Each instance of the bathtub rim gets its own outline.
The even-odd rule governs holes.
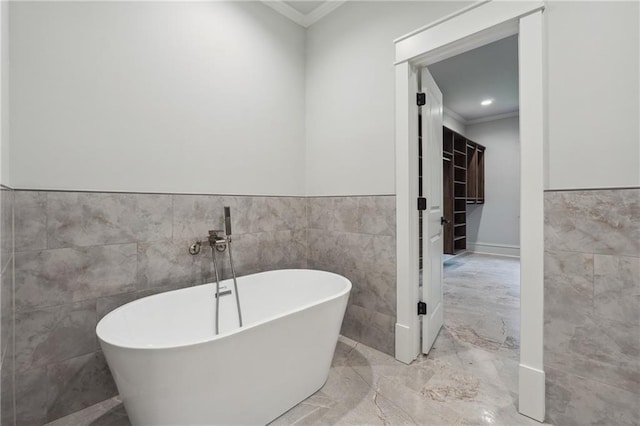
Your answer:
[[[276,270],[265,271],[249,274],[238,278],[238,279],[255,275],[274,273],[284,271],[304,271],[319,272],[323,274],[332,275],[340,278],[347,284],[344,289],[328,297],[316,300],[312,303],[308,303],[274,316],[268,316],[264,319],[248,326],[239,327],[230,331],[216,335],[210,338],[197,340],[188,343],[175,345],[162,345],[145,347],[119,344],[103,338],[99,332],[100,324],[111,315],[125,308],[142,302],[146,299],[168,294],[173,292],[182,291],[201,286],[210,285],[215,283],[205,283],[187,287],[180,288],[142,297],[124,304],[107,313],[96,325],[95,330],[96,336],[101,344],[106,344],[112,347],[127,350],[178,350],[192,347],[216,341],[243,331],[249,330],[270,322],[337,299],[349,294],[353,286],[350,280],[342,275],[332,272],[314,269],[274,269]]]

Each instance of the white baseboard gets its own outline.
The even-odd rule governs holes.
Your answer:
[[[544,371],[520,364],[519,369],[519,405],[518,409],[520,413],[535,420],[543,423],[545,416],[545,375]]]
[[[409,364],[417,358],[417,354],[414,346],[414,340],[415,340],[410,328],[397,322],[395,325],[395,358],[400,361],[406,364]]]
[[[482,254],[487,254],[511,257],[520,257],[520,247],[513,245],[496,244],[488,243],[480,243],[482,242],[473,243],[467,242],[467,251],[470,252]]]

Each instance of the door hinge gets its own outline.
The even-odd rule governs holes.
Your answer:
[[[427,199],[424,197],[418,197],[417,202],[417,208],[419,211],[423,211],[427,209]]]
[[[418,106],[424,106],[426,103],[426,94],[421,92],[418,92],[416,97],[416,101]]]
[[[427,313],[427,305],[426,303],[421,301],[422,302],[418,302],[417,307],[417,314],[420,315],[426,315]]]

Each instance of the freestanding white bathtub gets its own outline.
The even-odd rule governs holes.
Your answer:
[[[220,298],[220,335],[214,336],[215,283],[196,286],[151,296],[131,302],[109,313],[98,323],[96,332],[130,419],[133,425],[255,425],[268,423],[321,388],[327,378],[351,287],[350,280],[336,274],[313,270],[277,270],[237,278],[244,326],[239,329],[235,293]],[[231,280],[221,281],[221,287],[234,288]]]

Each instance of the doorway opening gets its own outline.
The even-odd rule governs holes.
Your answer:
[[[434,300],[442,305],[442,235],[439,215],[436,226],[436,214],[442,207],[441,187],[433,183],[435,177],[442,178],[442,108],[427,108],[429,116],[425,118],[424,106],[422,126],[428,129],[440,128],[439,132],[427,131],[422,135],[426,144],[422,151],[436,166],[422,170],[426,173],[440,172],[429,178],[426,207],[428,219],[422,221],[426,242],[423,247],[423,287],[419,288],[417,198],[419,211],[421,204],[418,195],[418,145],[418,106],[416,92],[425,92],[425,70],[427,66],[518,33],[520,118],[520,150],[521,160],[520,209],[520,226],[521,298],[520,357],[518,371],[518,412],[540,421],[544,420],[545,402],[545,377],[543,363],[543,261],[544,245],[543,234],[544,142],[545,122],[544,118],[543,25],[544,2],[492,2],[475,4],[396,40],[396,154],[397,292],[396,359],[410,364],[424,350],[425,334],[419,330],[438,330],[439,316],[416,315],[416,304],[425,300],[428,306]],[[431,152],[439,146],[440,157]],[[436,187],[441,194],[432,195]],[[435,312],[428,307],[427,312]]]
[[[423,342],[423,352],[436,359],[454,347],[458,356],[470,362],[461,364],[461,369],[493,384],[497,391],[505,395],[517,395],[520,340],[520,168],[518,70],[518,35],[513,35],[429,65],[421,74],[429,73],[442,93],[443,116],[441,145],[436,159],[421,155],[425,152],[421,107],[419,111],[418,164],[420,197],[431,175],[426,169],[439,160],[442,171],[441,183],[442,195],[441,217],[442,233],[442,298],[443,324],[431,348]],[[426,215],[419,211],[419,226],[421,279],[427,269],[435,269],[422,255],[430,250],[423,244],[430,244],[434,249],[433,232],[428,236],[423,233]],[[474,359],[501,367],[487,371],[478,369]],[[432,337],[423,332],[423,339]]]

